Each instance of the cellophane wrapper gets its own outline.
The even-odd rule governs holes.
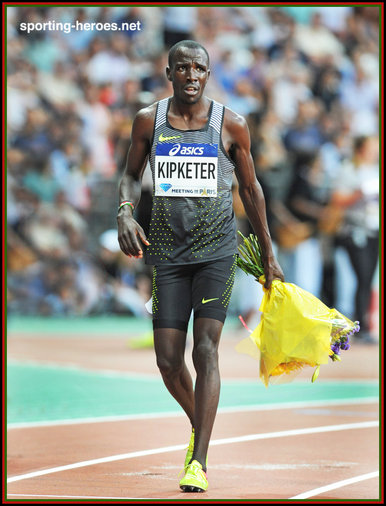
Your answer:
[[[269,291],[264,288],[264,295],[260,306],[261,320],[259,324],[250,335],[236,346],[237,351],[247,354],[260,361],[260,378],[267,387],[271,383],[281,383],[290,381],[306,366],[314,367],[326,364],[333,353],[330,346],[341,337],[347,335],[355,328],[355,324],[335,309],[331,309],[313,295],[294,284],[280,281],[276,279],[272,283]]]

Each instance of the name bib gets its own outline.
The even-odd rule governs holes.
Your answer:
[[[155,196],[182,197],[217,197],[218,167],[218,144],[158,143],[156,147],[155,166]]]

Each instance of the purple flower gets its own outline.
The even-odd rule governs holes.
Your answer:
[[[343,350],[347,350],[351,347],[350,346],[349,340],[346,341],[341,343],[340,348]]]
[[[336,342],[331,345],[331,349],[335,354],[339,355],[340,353],[340,343],[338,342]]]

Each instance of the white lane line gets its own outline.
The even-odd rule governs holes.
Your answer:
[[[71,464],[33,472],[11,477],[7,479],[7,483],[11,483],[22,480],[46,475],[59,472],[105,463],[107,463],[151,455],[171,452],[186,449],[186,443],[184,444],[134,452],[84,461]],[[378,421],[370,421],[365,422],[315,427],[259,434],[254,434],[243,436],[213,440],[209,446],[215,446],[250,441],[274,438],[286,437],[302,435],[354,429],[359,429],[376,427],[379,425]]]
[[[376,471],[375,472],[369,473],[348,479],[337,482],[318,488],[309,491],[295,496],[289,499],[307,499],[314,496],[339,488],[366,480],[378,477],[380,472]]]
[[[299,499],[306,499],[322,493],[366,480],[378,477],[380,472],[376,471],[371,473],[340,481],[323,487],[318,488],[290,498],[290,500]],[[17,494],[7,494],[7,498],[16,497],[36,498],[71,499],[80,499],[84,500],[88,499],[109,500],[155,500],[156,498],[111,497],[95,496],[79,496],[51,495]]]
[[[292,402],[271,404],[249,405],[245,405],[219,408],[217,413],[222,414],[265,411],[287,409],[293,409],[332,406],[349,405],[376,404],[380,402],[378,397],[369,397],[365,398],[360,398],[308,401]],[[54,426],[71,425],[95,423],[105,423],[159,418],[178,417],[186,416],[182,410],[178,411],[155,413],[107,416],[56,420],[50,421],[32,422],[12,423],[8,424],[7,429],[24,429]]]
[[[187,443],[183,444],[165,447],[122,454],[79,462],[72,464],[61,466],[16,476],[7,479],[7,483],[11,483],[22,480],[46,475],[59,472],[76,469],[89,466],[105,463],[109,463],[122,460],[151,455],[171,452],[185,449]]]
[[[377,427],[380,423],[377,421],[370,421],[366,422],[323,426],[291,430],[259,434],[255,434],[215,440],[210,443],[211,446],[215,446],[225,444],[244,442],[264,439],[285,437],[292,436],[312,434],[346,430],[368,428]]]
[[[146,498],[136,497],[114,497],[92,496],[76,496],[54,495],[50,495],[20,494],[7,494],[7,498],[15,497],[38,498],[43,498],[47,499],[51,498],[64,499],[78,499],[85,500],[89,499],[104,500],[135,500],[133,501],[142,500],[155,500],[159,499],[150,497]]]

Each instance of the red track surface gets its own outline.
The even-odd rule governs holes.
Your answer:
[[[309,491],[377,471],[379,467],[379,430],[376,426],[327,432],[218,444],[210,446],[208,471],[209,489],[205,494],[184,494],[177,488],[184,457],[183,449],[85,466],[35,477],[29,477],[7,484],[8,499],[17,500],[43,499],[47,500],[84,498],[113,500],[118,499],[211,500],[220,499],[243,500],[288,499]],[[94,459],[164,447],[187,444],[189,437],[189,424],[183,416],[166,418],[14,429],[8,431],[8,478]],[[8,358],[24,361],[67,363],[95,369],[111,369],[157,374],[152,350],[130,350],[125,339],[33,338],[13,335],[8,344]],[[254,434],[270,433],[326,426],[369,422],[378,419],[378,404],[345,405],[321,409],[287,409],[257,412],[218,413],[211,441]],[[379,350],[377,346],[353,345],[341,363],[323,366],[318,380],[338,378],[353,379],[374,379],[378,377]],[[220,348],[222,378],[257,378],[258,364],[249,357],[237,354],[233,348],[245,334],[235,336],[225,335]],[[377,501],[379,497],[379,479],[375,477],[309,496],[316,499],[360,499]],[[301,374],[309,379],[312,373],[311,368]]]

